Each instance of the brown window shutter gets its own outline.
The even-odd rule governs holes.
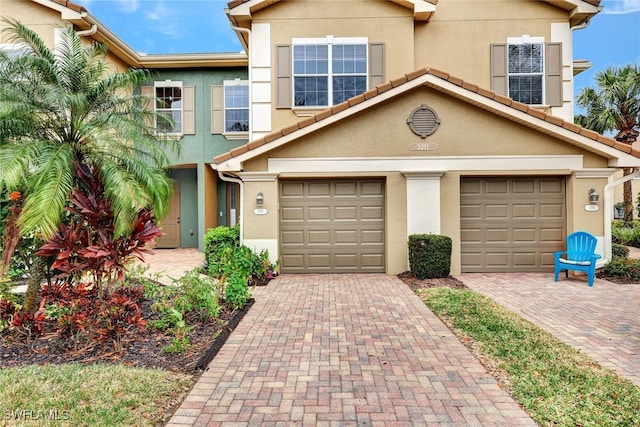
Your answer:
[[[195,90],[194,86],[184,86],[182,94],[183,96],[183,134],[192,135],[196,133],[195,128]]]
[[[369,89],[381,84],[385,82],[384,69],[384,43],[369,43]]]
[[[224,131],[224,89],[222,85],[211,85],[211,134],[222,134]]]
[[[142,105],[145,110],[154,111],[154,105],[155,91],[153,86],[141,86],[141,95],[145,98]],[[147,117],[146,126],[154,126],[153,120],[151,117]]]
[[[563,102],[562,85],[562,43],[546,43],[545,48],[546,49],[545,56],[546,63],[545,68],[546,104],[552,106],[562,106]]]
[[[291,45],[278,45],[276,48],[276,108],[292,108],[292,96],[291,92],[292,88],[291,51]]]
[[[507,88],[508,88],[507,61],[507,44],[491,44],[491,90],[501,95],[508,96]]]

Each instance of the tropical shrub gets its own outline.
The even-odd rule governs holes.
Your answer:
[[[619,257],[613,257],[611,261],[603,268],[603,273],[608,276],[614,276],[629,282],[640,282],[640,259],[625,258]]]
[[[139,211],[131,226],[131,233],[123,235],[116,235],[114,214],[109,201],[104,196],[102,182],[96,171],[91,172],[77,164],[77,172],[84,191],[76,188],[71,191],[70,206],[66,208],[69,222],[60,224],[59,228],[52,238],[37,251],[36,255],[50,258],[52,262],[51,267],[57,279],[72,284],[83,280],[87,273],[97,288],[99,297],[103,296],[103,287],[123,280],[126,264],[133,258],[142,259],[143,254],[149,251],[146,246],[162,235],[162,231],[156,226],[152,213],[145,209]]]
[[[422,234],[415,234],[408,237],[410,269],[413,274],[420,279],[431,278],[440,278],[447,277],[450,272],[452,245],[452,241],[450,237],[440,235]]]
[[[612,256],[615,257],[627,258],[628,257],[630,252],[628,248],[628,247],[625,246],[620,244],[614,243],[612,245]]]

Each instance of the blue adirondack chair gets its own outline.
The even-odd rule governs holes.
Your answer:
[[[557,282],[560,271],[565,270],[565,277],[568,277],[568,270],[572,270],[581,271],[587,273],[589,286],[593,286],[596,262],[601,256],[595,253],[597,239],[592,235],[586,232],[579,231],[567,236],[567,247],[566,251],[562,251],[554,252],[555,264],[555,281]]]

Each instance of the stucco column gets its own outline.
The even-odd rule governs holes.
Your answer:
[[[244,216],[242,219],[244,228],[243,244],[250,248],[257,253],[263,250],[268,250],[270,261],[275,262],[278,258],[278,232],[279,228],[278,201],[278,189],[277,174],[273,173],[252,172],[238,173],[244,184],[242,199]],[[261,205],[257,204],[256,198],[259,193],[263,196],[263,201]]]
[[[402,172],[406,179],[407,199],[407,234],[441,234],[441,214],[440,179],[444,175],[445,171],[435,171],[433,172]]]

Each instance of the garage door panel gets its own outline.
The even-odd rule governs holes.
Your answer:
[[[504,181],[488,181],[485,186],[485,190],[487,194],[506,194],[508,191],[508,182]]]
[[[381,245],[384,244],[384,234],[382,230],[362,230],[360,238],[361,244],[365,245],[368,244],[377,244]]]
[[[536,218],[537,214],[536,210],[537,204],[514,204],[512,211],[513,218]]]
[[[347,220],[354,221],[358,219],[358,208],[355,206],[346,206],[342,207],[335,207],[335,220]]]
[[[535,193],[536,184],[534,181],[528,180],[516,180],[512,181],[513,194],[522,195],[531,195]]]
[[[298,198],[304,196],[304,186],[302,183],[294,182],[286,182],[281,185],[280,192],[280,198],[294,197]]]
[[[329,183],[325,182],[308,182],[307,193],[309,197],[321,197],[326,198],[330,197],[331,193],[331,188]]]
[[[504,204],[500,205],[496,204],[494,205],[485,205],[485,214],[486,218],[494,218],[505,219],[509,217],[509,210],[508,205]]]
[[[281,222],[280,220],[281,250],[283,260],[293,257],[288,264],[283,262],[282,272],[329,272],[333,271],[354,272],[366,271],[377,272],[384,272],[384,229],[385,225],[384,212],[384,181],[365,179],[337,179],[335,180],[281,180],[280,185],[281,191],[287,191],[288,197],[280,197]]]
[[[486,253],[486,263],[488,267],[501,268],[506,268],[509,264],[509,253],[505,251],[501,251],[497,252],[490,251]]]
[[[496,243],[494,242],[504,243],[509,241],[509,229],[486,229],[485,239],[487,243]]]
[[[552,243],[556,243],[564,244],[565,236],[564,228],[557,227],[559,228],[541,228],[540,230],[541,236],[540,240],[543,242]]]
[[[321,244],[325,245],[331,243],[331,234],[329,230],[313,230],[308,232],[308,244]]]
[[[564,206],[560,204],[540,204],[540,216],[543,218],[557,218],[564,219]]]
[[[566,232],[565,203],[565,183],[562,177],[496,177],[494,178],[463,178],[460,183],[461,193],[460,199],[461,259],[463,272],[518,271],[553,271],[553,252],[563,249]]]
[[[358,197],[358,183],[354,182],[335,182],[335,197],[344,197],[346,196],[351,197]]]
[[[536,233],[536,229],[526,228],[519,228],[513,230],[513,243],[526,243],[535,244],[537,239]]]

